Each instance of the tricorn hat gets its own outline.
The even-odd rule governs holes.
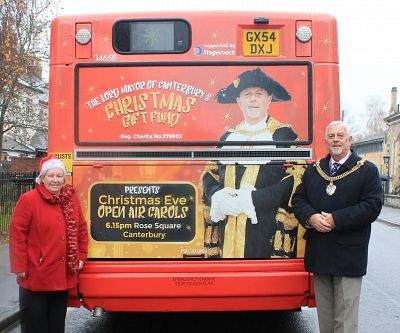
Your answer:
[[[291,100],[291,96],[282,85],[264,73],[260,68],[257,68],[253,70],[246,71],[239,75],[230,85],[225,88],[221,89],[217,94],[217,102],[223,104],[236,103],[236,98],[239,97],[241,91],[247,88],[252,87],[260,87],[266,90],[271,97],[272,95],[272,102],[287,101]]]

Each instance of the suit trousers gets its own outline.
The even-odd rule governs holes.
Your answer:
[[[33,291],[20,287],[19,292],[20,317],[21,329],[21,333],[63,333],[65,330],[65,320],[67,308],[68,292],[66,291]]]
[[[314,283],[319,327],[321,333],[356,333],[358,330],[358,314],[362,277],[345,277],[320,274],[314,274]]]

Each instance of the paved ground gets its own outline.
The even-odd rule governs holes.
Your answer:
[[[393,224],[399,225],[400,227],[400,210],[399,208],[395,208],[384,206],[378,218],[378,221],[387,222]]]
[[[0,234],[0,311],[0,332],[10,325],[12,323],[18,319],[18,288],[16,283],[14,274],[10,273],[9,260],[8,240],[8,236],[4,234]],[[400,226],[400,209],[388,207],[384,206],[378,220],[378,221],[386,223],[393,224]]]
[[[1,331],[8,326],[13,322],[18,319],[18,289],[14,274],[10,273],[8,244],[2,244],[0,247],[0,314],[0,331]],[[3,241],[6,238],[2,237]]]

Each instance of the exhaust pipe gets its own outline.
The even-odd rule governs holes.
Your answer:
[[[93,317],[101,317],[104,311],[105,310],[101,307],[97,306],[96,305],[93,309],[92,313]]]

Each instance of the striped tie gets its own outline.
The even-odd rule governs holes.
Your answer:
[[[341,164],[337,162],[334,162],[331,167],[330,171],[330,175],[332,176],[336,173],[339,168]]]

